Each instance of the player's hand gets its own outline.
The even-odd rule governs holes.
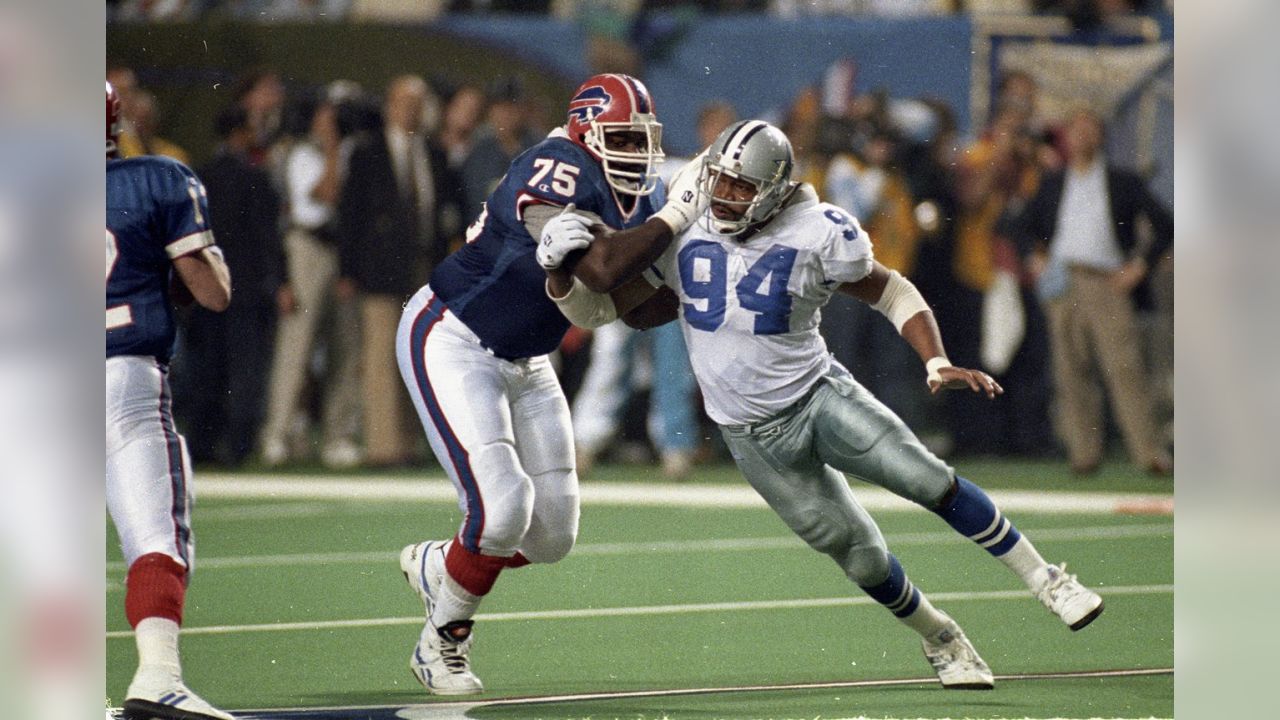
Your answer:
[[[1002,387],[989,375],[985,372],[953,366],[946,366],[937,369],[936,377],[932,376],[927,380],[931,393],[935,394],[941,390],[948,389],[970,389],[975,392],[984,393],[991,399],[1004,392]]]
[[[667,190],[667,203],[653,216],[662,220],[671,227],[672,233],[678,235],[686,229],[705,213],[709,200],[704,194],[699,191],[698,183],[707,151],[703,150],[673,176]]]
[[[590,231],[591,219],[574,212],[575,204],[569,203],[562,212],[549,220],[542,229],[540,241],[535,254],[538,264],[546,270],[558,269],[570,252],[588,248],[593,238]]]

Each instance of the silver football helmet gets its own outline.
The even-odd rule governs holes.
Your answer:
[[[776,214],[797,184],[791,180],[794,156],[790,141],[780,129],[764,121],[748,120],[735,123],[722,131],[708,149],[699,177],[699,190],[711,207],[706,215],[707,229],[722,234],[735,235],[752,226],[764,223]],[[755,195],[749,199],[717,196],[716,192],[726,192],[720,182],[722,177],[745,181],[755,187]]]

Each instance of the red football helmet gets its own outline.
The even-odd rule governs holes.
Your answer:
[[[590,78],[577,88],[568,108],[566,130],[571,140],[583,147],[601,162],[608,183],[617,192],[629,195],[642,196],[651,193],[657,187],[657,165],[665,157],[661,148],[661,124],[657,121],[653,102],[647,88],[637,79],[625,74],[600,74]],[[606,133],[640,133],[645,139],[643,148],[638,151],[612,150],[606,142]]]
[[[118,95],[108,80],[106,86],[106,154],[111,157],[117,153],[117,141],[120,130],[121,104]]]

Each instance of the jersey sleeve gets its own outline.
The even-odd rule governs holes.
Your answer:
[[[870,274],[874,263],[874,256],[870,237],[853,216],[835,206],[823,205],[823,238],[815,249],[824,280],[845,283],[857,282]]]
[[[158,176],[159,186],[157,194],[157,237],[162,239],[167,256],[172,259],[196,252],[215,243],[208,222],[208,203],[205,188],[193,171],[180,163],[172,162],[163,167]]]
[[[572,202],[583,210],[601,214],[602,197],[595,176],[599,173],[598,168],[588,164],[590,160],[573,151],[564,143],[544,142],[517,158],[509,169],[506,180],[513,185],[516,218],[524,222],[524,209],[536,204],[562,207]]]

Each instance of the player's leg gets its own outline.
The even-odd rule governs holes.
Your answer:
[[[926,654],[945,688],[991,688],[993,683],[991,673],[952,618],[934,608],[926,596],[910,582],[896,557],[888,551],[878,526],[854,497],[841,473],[812,459],[809,449],[812,441],[811,419],[804,410],[762,433],[726,428],[722,434],[742,474],[786,524],[813,548],[832,558],[851,580],[905,624],[921,636]]]
[[[830,379],[830,388],[820,390],[811,406],[815,414],[815,447],[818,457],[833,467],[879,485],[934,512],[958,532],[969,538],[1017,574],[1034,594],[1073,629],[1083,628],[1102,611],[1102,600],[1064,572],[1064,568],[1049,565],[1025,536],[1001,513],[984,490],[959,475],[926,449],[902,421],[852,378],[837,371]]]
[[[164,370],[149,358],[124,357],[107,359],[107,429],[106,494],[108,509],[118,532],[127,566],[125,607],[127,618],[135,633],[140,664],[126,693],[125,716],[131,718],[231,718],[187,689],[182,680],[178,638],[194,546],[190,523],[190,464],[184,442],[173,425],[170,393]]]
[[[464,520],[457,534],[451,540],[422,542],[403,549],[400,566],[426,606],[427,621],[410,664],[427,689],[440,694],[463,694],[481,691],[481,683],[469,670],[472,617],[504,568],[510,565],[530,525],[534,497],[533,484],[516,455],[508,388],[516,366],[489,354],[460,322],[425,287],[408,304],[396,338],[399,366],[433,450],[456,487]]]
[[[521,464],[533,483],[534,493],[531,522],[517,554],[509,567],[528,563],[554,563],[566,556],[572,548],[577,536],[579,517],[579,499],[578,478],[574,468],[572,429],[568,406],[555,373],[546,357],[529,360],[514,394],[512,406],[516,450]]]

